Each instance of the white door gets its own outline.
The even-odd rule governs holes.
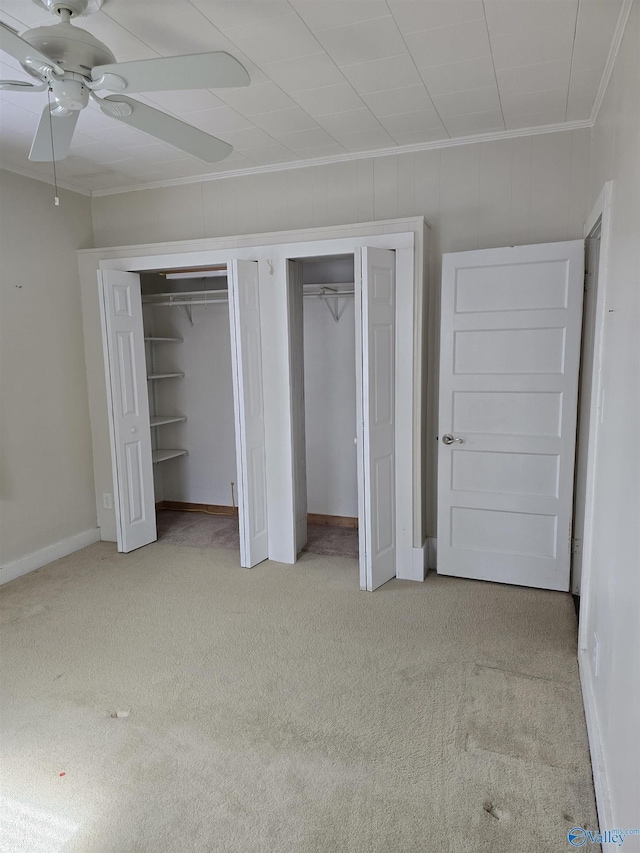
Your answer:
[[[307,528],[308,511],[307,496],[305,406],[304,387],[304,326],[302,264],[289,259],[287,266],[287,287],[290,357],[289,361],[291,400],[291,422],[293,451],[293,499],[295,518],[295,554],[299,554],[307,542],[308,533]]]
[[[558,590],[569,590],[572,498],[583,286],[584,242],[567,242],[449,254],[443,256],[442,289],[439,415],[437,571],[441,574]]]
[[[372,591],[396,575],[395,481],[395,251],[366,247],[361,250],[360,299],[355,298],[360,307],[360,323],[356,317],[356,344],[361,343],[362,362],[357,368],[361,397],[358,420],[359,472],[360,512],[360,586]]]
[[[258,277],[258,262],[234,259],[228,266],[228,285],[230,318],[238,480],[238,499],[241,566],[250,568],[268,558],[266,471],[263,388]]]
[[[114,478],[114,499],[119,551],[126,553],[157,540],[150,426],[140,285],[139,276],[132,273],[109,270],[98,272],[101,295],[105,360],[107,365],[109,418]]]

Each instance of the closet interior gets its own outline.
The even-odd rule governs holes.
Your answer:
[[[307,516],[307,543],[303,550],[337,556],[358,557],[358,490],[356,444],[356,354],[354,288],[354,255],[298,259],[291,262],[299,267],[294,278],[303,289],[302,310],[302,343],[304,399],[304,435],[298,443],[297,452],[305,455]]]
[[[236,501],[236,456],[227,273],[226,265],[217,269],[190,272],[146,273],[141,275],[143,318],[151,430],[156,515],[159,540],[174,544],[216,547],[239,547]]]

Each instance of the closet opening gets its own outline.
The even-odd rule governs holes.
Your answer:
[[[302,359],[302,371],[297,384],[293,377],[292,388],[301,381],[304,411],[298,425],[297,456],[297,463],[301,468],[297,478],[306,508],[306,541],[300,551],[327,556],[359,558],[358,523],[358,483],[356,433],[356,335],[354,293],[354,255],[348,254],[291,260],[290,279],[298,290],[298,304],[302,305],[301,341],[296,342]],[[305,537],[301,531],[300,545]]]
[[[158,541],[176,545],[233,549],[239,548],[236,445],[227,264],[212,269],[140,274],[153,468],[153,481]]]

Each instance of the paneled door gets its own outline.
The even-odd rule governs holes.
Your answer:
[[[572,503],[584,269],[584,242],[574,241],[449,254],[443,255],[439,409],[437,568],[439,574],[558,590],[569,590]]]
[[[233,260],[228,266],[228,284],[231,333],[233,382],[238,478],[238,500],[241,566],[250,568],[268,558],[266,468],[263,389],[258,272],[258,262],[245,260]]]
[[[114,480],[114,503],[119,551],[126,553],[157,540],[149,412],[140,285],[139,275],[127,272],[107,270],[98,272],[103,320],[103,339],[108,381],[107,393]]]
[[[395,447],[395,251],[365,246],[361,251],[360,323],[356,317],[356,350],[361,343],[362,360],[357,370],[361,396],[358,415],[359,474],[360,556],[360,586],[372,591],[396,575]]]

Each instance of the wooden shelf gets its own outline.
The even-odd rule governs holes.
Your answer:
[[[150,342],[183,342],[183,338],[177,337],[164,337],[150,336],[144,338],[145,341]]]
[[[154,464],[174,458],[187,455],[188,451],[183,449],[161,449],[152,451],[152,460]]]
[[[147,379],[149,380],[153,380],[169,378],[179,378],[184,377],[184,372],[173,372],[171,373],[166,373],[148,374]]]
[[[158,416],[150,418],[150,424],[152,428],[157,427],[168,424],[186,421],[188,419],[184,416]]]

